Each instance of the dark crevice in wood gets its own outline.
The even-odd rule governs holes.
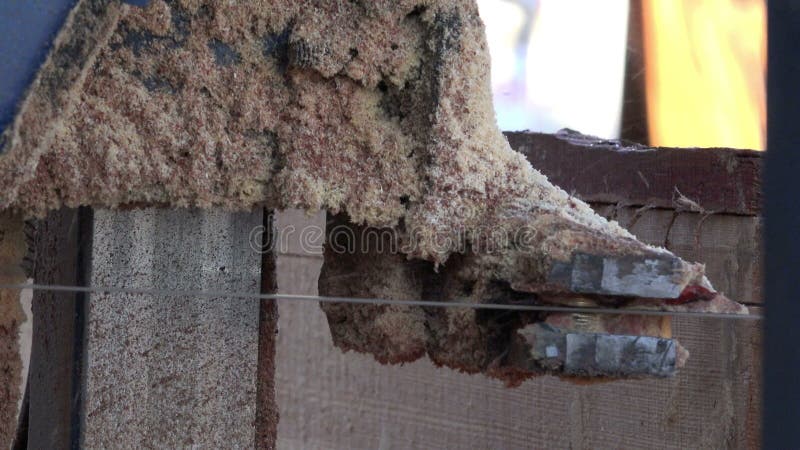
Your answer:
[[[26,382],[26,386],[19,418],[18,421],[17,432],[11,447],[14,450],[24,450],[28,448],[29,413],[29,409],[30,402],[29,398],[30,394],[30,384]]]
[[[83,413],[83,385],[85,358],[84,346],[85,304],[87,294],[36,290],[32,299],[33,332],[30,369],[28,379],[29,399],[27,444],[29,448],[80,448]],[[34,282],[41,284],[52,284],[86,286],[90,276],[90,266],[93,214],[90,208],[55,210],[37,224],[33,241],[36,259],[33,272]]]
[[[70,441],[72,449],[78,449],[82,448],[81,442],[84,417],[84,401],[86,389],[85,383],[86,379],[84,371],[87,357],[85,346],[87,319],[87,308],[89,293],[81,292],[75,294],[74,334],[73,349],[74,358],[72,376],[72,388],[71,392],[72,406],[71,429]],[[76,272],[75,277],[77,286],[88,286],[91,275],[92,241],[93,231],[93,210],[88,207],[82,207],[78,210],[77,239],[78,244]]]
[[[255,447],[259,449],[271,450],[275,449],[276,443],[278,418],[278,407],[275,394],[275,361],[278,318],[277,304],[275,300],[261,300],[259,316],[259,331],[257,385],[256,426]],[[278,292],[276,271],[275,232],[275,217],[272,211],[265,210],[264,216],[262,240],[261,293],[266,294],[273,294]]]

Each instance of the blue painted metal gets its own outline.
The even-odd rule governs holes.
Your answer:
[[[0,133],[13,121],[20,102],[47,55],[57,34],[77,0],[0,0],[0,29],[2,33],[0,40]],[[125,0],[126,3],[138,6],[146,6],[149,0]]]
[[[2,35],[0,42],[0,111],[0,132],[13,120],[19,103],[50,49],[54,38],[77,0],[1,0],[0,5],[0,28]]]

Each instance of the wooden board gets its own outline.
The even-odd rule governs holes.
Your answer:
[[[281,301],[276,379],[281,419],[278,431],[278,448],[290,449],[455,448],[493,449],[560,448],[756,448],[760,447],[761,335],[760,322],[680,319],[674,321],[674,335],[692,353],[687,366],[675,378],[664,380],[621,381],[584,386],[545,376],[524,383],[521,387],[509,390],[494,380],[436,368],[426,359],[401,366],[382,366],[366,355],[341,352],[333,347],[324,315],[316,304]],[[761,223],[754,216],[716,215],[705,220],[700,247],[695,247],[694,231],[701,215],[660,210],[641,211],[631,229],[645,241],[668,246],[679,254],[706,262],[710,271],[732,270],[736,274],[716,282],[732,297],[760,301],[760,279],[759,239],[752,239]],[[278,284],[281,292],[314,294],[322,259],[312,253],[304,256],[296,254],[278,256]],[[619,208],[601,204],[596,207],[626,224],[636,215],[636,208]],[[309,220],[296,214],[282,224],[302,228]],[[319,226],[322,218],[316,217],[310,222]]]
[[[76,448],[79,443],[80,412],[83,398],[81,389],[85,294],[36,290],[33,294],[32,311],[34,315],[29,384],[29,395],[28,448]],[[36,283],[86,286],[88,272],[88,252],[91,248],[91,210],[62,209],[51,213],[37,224],[34,243],[36,258],[33,276]]]
[[[277,314],[274,302],[231,298],[191,298],[159,295],[81,294],[36,290],[34,304],[36,314],[30,388],[30,409],[27,442],[17,442],[25,448],[78,448],[82,446],[197,445],[274,448],[277,422],[273,377]],[[44,284],[86,285],[90,277],[95,285],[174,290],[202,289],[257,292],[275,292],[274,254],[258,248],[261,236],[253,233],[261,227],[265,234],[271,230],[272,220],[262,221],[262,211],[247,213],[204,212],[197,210],[169,210],[99,211],[97,222],[89,209],[56,211],[39,223],[35,235],[36,260],[34,274],[36,282]]]
[[[654,207],[673,208],[677,190],[709,212],[751,215],[759,215],[762,203],[761,192],[762,153],[748,150],[668,148],[651,148],[571,134],[548,134],[524,132],[506,132],[511,147],[527,156],[532,165],[546,175],[555,184],[589,202],[622,204],[629,206],[649,205]]]
[[[130,447],[167,447],[250,448],[256,446],[257,378],[259,347],[259,301],[255,299],[107,293],[92,293],[87,301],[84,417],[82,427],[82,445],[89,448]],[[262,225],[262,212],[240,213],[178,209],[151,209],[129,211],[95,210],[92,249],[92,285],[133,287],[163,290],[208,290],[258,293],[260,288],[261,255],[250,246],[251,230]]]
[[[278,331],[278,314],[277,303],[273,300],[260,300],[259,305],[258,368],[257,376],[256,411],[256,434],[255,447],[261,450],[275,450],[279,414],[275,390],[275,364],[276,338]],[[275,216],[268,210],[264,212],[262,233],[259,237],[261,242],[261,273],[260,292],[266,294],[273,294],[277,292],[276,261],[277,256],[271,244],[274,240],[274,230]],[[253,232],[249,241],[253,244]]]

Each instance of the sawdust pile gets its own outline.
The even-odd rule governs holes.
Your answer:
[[[139,203],[244,209],[258,205],[346,211],[353,222],[379,226],[404,226],[426,232],[411,254],[443,263],[451,251],[431,244],[431,236],[474,227],[509,207],[523,211],[545,205],[557,214],[606,233],[628,236],[625,231],[594,216],[586,205],[553,188],[522,156],[511,150],[496,126],[489,87],[488,52],[476,6],[471,1],[293,2],[153,1],[144,9],[124,5],[118,15],[107,13],[116,26],[92,64],[86,66],[59,121],[40,125],[35,114],[26,114],[9,132],[3,162],[15,161],[17,171],[5,164],[0,175],[0,205],[39,215],[63,205],[114,206]],[[52,124],[54,136],[47,143],[27,139],[29,130],[38,130]]]
[[[330,258],[321,285],[321,294],[378,296],[397,299],[425,297],[417,278],[444,266],[453,286],[452,296],[480,299],[497,290],[538,291],[556,261],[569,261],[575,252],[663,256],[669,252],[644,246],[618,225],[594,214],[588,206],[553,186],[507,143],[496,126],[489,83],[489,57],[481,20],[473,0],[292,1],[152,0],[146,9],[95,0],[82,0],[12,127],[6,132],[0,163],[0,206],[36,216],[61,206],[173,205],[243,209],[255,207],[325,209],[350,223],[395,230],[404,245],[402,254],[344,263]],[[468,310],[430,313],[418,308],[354,308],[326,306],[337,345],[375,353],[381,361],[406,361],[428,353],[438,362],[471,371],[487,371],[495,355],[486,348],[487,320]],[[525,228],[533,245],[521,247],[512,241],[493,254],[467,251],[489,223],[497,234],[512,235]],[[685,284],[700,281],[703,268],[683,262],[676,276]],[[338,284],[326,275],[348,267],[362,274],[358,283]],[[44,90],[47,79],[61,80],[59,85]],[[406,257],[418,261],[408,268]]]

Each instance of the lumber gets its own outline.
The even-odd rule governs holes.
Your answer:
[[[85,348],[85,394],[81,444],[89,448],[128,446],[167,447],[256,447],[258,396],[260,304],[257,299],[221,298],[189,298],[179,295],[137,295],[92,293],[87,300]],[[250,213],[231,213],[194,210],[145,209],[126,211],[96,210],[94,214],[91,280],[92,284],[151,288],[176,291],[197,288],[258,293],[260,289],[261,254],[250,248],[250,232],[263,224],[261,210]],[[259,396],[265,401],[269,396],[268,390]]]
[[[32,309],[34,315],[29,382],[29,409],[27,443],[30,448],[73,448],[79,445],[79,433],[84,396],[82,392],[86,295],[73,293],[35,290],[33,294]],[[89,209],[68,209],[64,208],[50,213],[34,225],[33,236],[34,247],[31,256],[34,262],[32,277],[35,281],[44,284],[87,285],[90,274],[92,227],[92,215]]]
[[[650,147],[630,142],[586,136],[571,130],[563,130],[558,133],[508,132],[504,134],[513,148],[526,156],[533,166],[545,173],[552,182],[588,202],[616,204],[641,207],[674,208],[679,192],[703,210],[695,212],[758,215],[763,203],[761,183],[763,166],[760,152],[752,150],[721,148],[682,148]]]
[[[282,301],[276,378],[281,417],[278,436],[279,448],[374,448],[384,446],[440,448],[493,448],[524,449],[541,447],[574,448],[761,448],[762,330],[759,321],[729,321],[674,318],[672,335],[691,351],[691,357],[672,379],[626,380],[583,385],[547,376],[529,379],[513,390],[492,379],[438,368],[427,358],[400,365],[383,366],[369,355],[338,352],[328,330],[327,319],[317,305]],[[641,213],[631,230],[646,242],[665,243],[678,254],[703,262],[711,270],[735,269],[730,279],[722,279],[725,292],[732,297],[760,302],[764,300],[752,288],[761,284],[761,242],[753,231],[760,226],[760,217],[722,214],[710,217],[703,226],[702,239],[696,245],[695,232],[700,213],[682,212],[673,220],[673,210],[650,209]],[[317,254],[278,256],[278,278],[281,292],[317,294],[317,277],[323,260]],[[598,204],[597,211],[626,223],[640,208]],[[295,212],[285,226],[303,229],[303,213]],[[325,222],[318,217],[310,223],[319,226]],[[764,312],[752,306],[752,312]]]
[[[376,294],[402,300],[418,294],[414,279],[435,279],[437,269],[445,268],[439,281],[459,286],[443,292],[449,300],[460,296],[479,303],[496,294],[529,293],[547,303],[574,294],[652,298],[662,308],[700,287],[734,312],[746,312],[714,289],[702,266],[640,241],[617,223],[596,214],[587,204],[553,184],[520,153],[513,150],[496,125],[489,86],[489,53],[477,5],[473,0],[440,0],[420,5],[412,1],[381,3],[335,1],[320,7],[313,2],[152,1],[145,7],[84,0],[77,3],[11,126],[5,131],[0,158],[0,206],[26,216],[39,216],[62,206],[116,209],[141,206],[195,207],[214,211],[296,207],[329,211],[342,225],[391,229],[403,245],[396,256],[371,255],[350,263],[366,276],[353,286],[326,285],[325,295],[352,289],[352,295]],[[327,308],[337,324],[334,331],[342,347],[373,352],[388,361],[407,361],[427,353],[439,356],[438,362],[461,370],[484,371],[504,352],[503,336],[514,330],[481,323],[495,319],[472,313],[446,313],[438,319],[442,329],[426,328],[425,312],[418,308],[376,309],[361,322],[353,308]],[[393,286],[357,285],[377,282],[376,266],[393,275]],[[492,373],[511,381],[533,374],[516,368]],[[460,338],[464,343],[461,353],[437,350]],[[579,262],[602,259],[603,280],[591,279],[599,268]],[[569,141],[586,141],[584,136],[569,134]],[[331,257],[328,266],[348,261]],[[386,340],[400,349],[379,347]],[[538,319],[520,315],[522,323]],[[463,337],[445,330],[460,329]]]

